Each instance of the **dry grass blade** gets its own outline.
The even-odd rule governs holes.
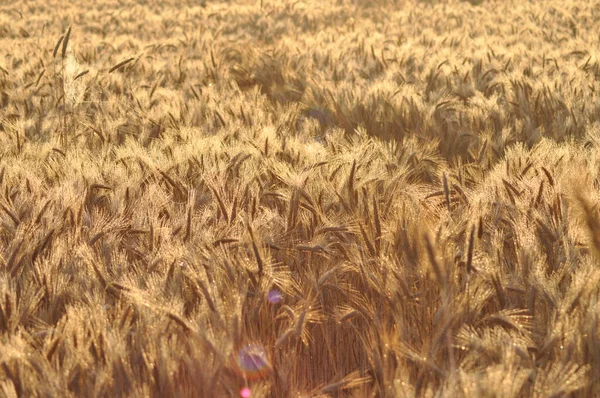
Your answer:
[[[578,192],[575,197],[575,198],[582,211],[584,220],[591,245],[598,259],[600,259],[600,220],[598,208],[598,205],[593,205],[591,201],[583,196]]]
[[[71,27],[69,26],[65,35],[64,34],[64,39],[62,42],[62,48],[61,57],[64,59],[66,56],[68,45],[71,33]]]
[[[213,313],[217,313],[217,309],[215,305],[215,302],[212,297],[206,285],[201,279],[197,278],[196,279],[196,283],[203,295],[203,296],[206,301],[209,308]]]
[[[248,222],[247,226],[247,230],[250,236],[253,252],[257,263],[259,276],[262,276],[264,269],[264,263],[257,244],[252,227]]]
[[[474,236],[475,228],[476,227],[472,226],[469,235],[468,248],[467,261],[466,265],[467,269],[467,272],[470,274],[474,269],[472,262],[473,258],[474,244]]]
[[[446,206],[449,212],[451,211],[450,204],[450,194],[449,187],[447,179],[446,174],[443,174],[443,188],[446,202]]]
[[[24,243],[23,239],[16,244],[12,250],[7,262],[6,263],[6,267],[11,275],[13,275],[16,271],[19,264],[19,260],[18,262],[17,259],[20,253]]]
[[[36,217],[34,222],[35,224],[39,224],[41,222],[42,218],[52,201],[48,199]]]
[[[429,259],[431,264],[437,281],[440,286],[446,286],[447,280],[442,271],[442,268],[436,257],[436,255],[430,238],[426,233],[423,238],[425,242],[425,245]]]
[[[59,47],[60,49],[61,44],[65,37],[65,35],[61,35],[61,36],[57,42],[54,48],[53,53],[53,58],[56,58],[56,56],[58,53]]]
[[[377,253],[365,230],[362,225],[359,225],[359,230],[360,228],[361,235],[367,247],[369,254],[373,257],[375,257]]]
[[[136,59],[133,57],[132,57],[122,61],[110,68],[108,72],[109,74],[115,71],[120,69],[134,60]]]
[[[210,188],[213,193],[217,201],[217,203],[222,214],[227,222],[228,223],[230,222],[230,218],[226,207],[224,202],[221,197],[221,196],[216,189],[217,188]]]
[[[36,82],[34,86],[37,87],[38,87],[40,82],[46,71],[46,69],[44,69],[38,76],[36,80]]]
[[[89,73],[89,70],[87,70],[80,72],[73,80],[73,81],[77,81],[80,78],[84,76]]]
[[[536,197],[534,202],[535,206],[539,205],[541,202],[542,197],[544,188],[544,183],[543,179],[540,183]]]
[[[20,221],[16,214],[15,214],[6,206],[2,203],[0,203],[0,206],[4,212],[8,215],[15,225],[16,226],[20,225]]]
[[[295,334],[295,332],[294,328],[289,328],[283,333],[279,336],[275,342],[275,348],[279,348],[280,347],[287,341]]]
[[[191,239],[192,235],[192,211],[191,206],[188,206],[186,213],[186,218],[185,231],[183,239],[184,242],[188,242]]]
[[[352,166],[348,179],[348,197],[350,202],[354,205],[356,204],[355,178],[356,168],[357,170],[356,160],[353,160]]]
[[[167,312],[166,314],[168,318],[172,320],[186,332],[189,333],[193,331],[193,329],[189,326],[187,322],[177,315],[171,312]]]
[[[289,203],[289,207],[287,219],[288,231],[290,231],[294,229],[296,225],[297,221],[299,204],[300,204],[300,194],[298,189],[294,189],[292,196]]]
[[[377,201],[375,196],[373,196],[372,203],[373,209],[373,213],[375,229],[376,236],[375,237],[375,242],[376,254],[379,256],[381,252],[381,248],[382,232],[381,223]]]
[[[34,250],[32,254],[32,262],[34,263],[39,255],[47,248],[51,240],[54,235],[55,231],[54,229],[50,229],[46,234],[42,240],[42,241]]]
[[[554,180],[551,174],[545,167],[541,167],[542,170],[546,176],[551,186],[554,186]]]

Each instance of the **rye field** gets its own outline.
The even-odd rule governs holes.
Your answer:
[[[600,1],[594,0],[382,0],[98,1],[17,0],[0,4],[0,397],[592,397],[600,395]]]

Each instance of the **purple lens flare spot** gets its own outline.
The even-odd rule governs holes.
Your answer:
[[[268,301],[274,304],[279,303],[282,299],[282,294],[278,290],[274,289],[270,291],[267,296]]]
[[[234,364],[234,370],[241,376],[249,380],[256,380],[264,377],[270,373],[271,369],[271,365],[266,352],[263,346],[259,344],[254,343],[252,344],[247,344],[235,353]]]

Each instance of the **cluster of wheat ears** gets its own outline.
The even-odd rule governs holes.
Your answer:
[[[101,0],[72,6],[57,0],[14,0],[0,11],[0,397],[589,397],[600,392],[600,120],[600,2],[593,0],[386,1],[332,0],[165,1],[131,2]]]

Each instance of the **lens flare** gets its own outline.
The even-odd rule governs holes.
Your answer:
[[[271,370],[271,365],[267,357],[265,349],[260,344],[247,344],[235,353],[234,364],[234,370],[241,376],[249,380],[256,380],[267,376]]]
[[[240,396],[243,398],[250,398],[251,396],[251,392],[250,388],[246,387],[244,387],[240,392]]]
[[[280,292],[278,290],[274,289],[273,288],[267,295],[267,299],[270,303],[275,304],[280,302],[282,298],[282,296]]]

